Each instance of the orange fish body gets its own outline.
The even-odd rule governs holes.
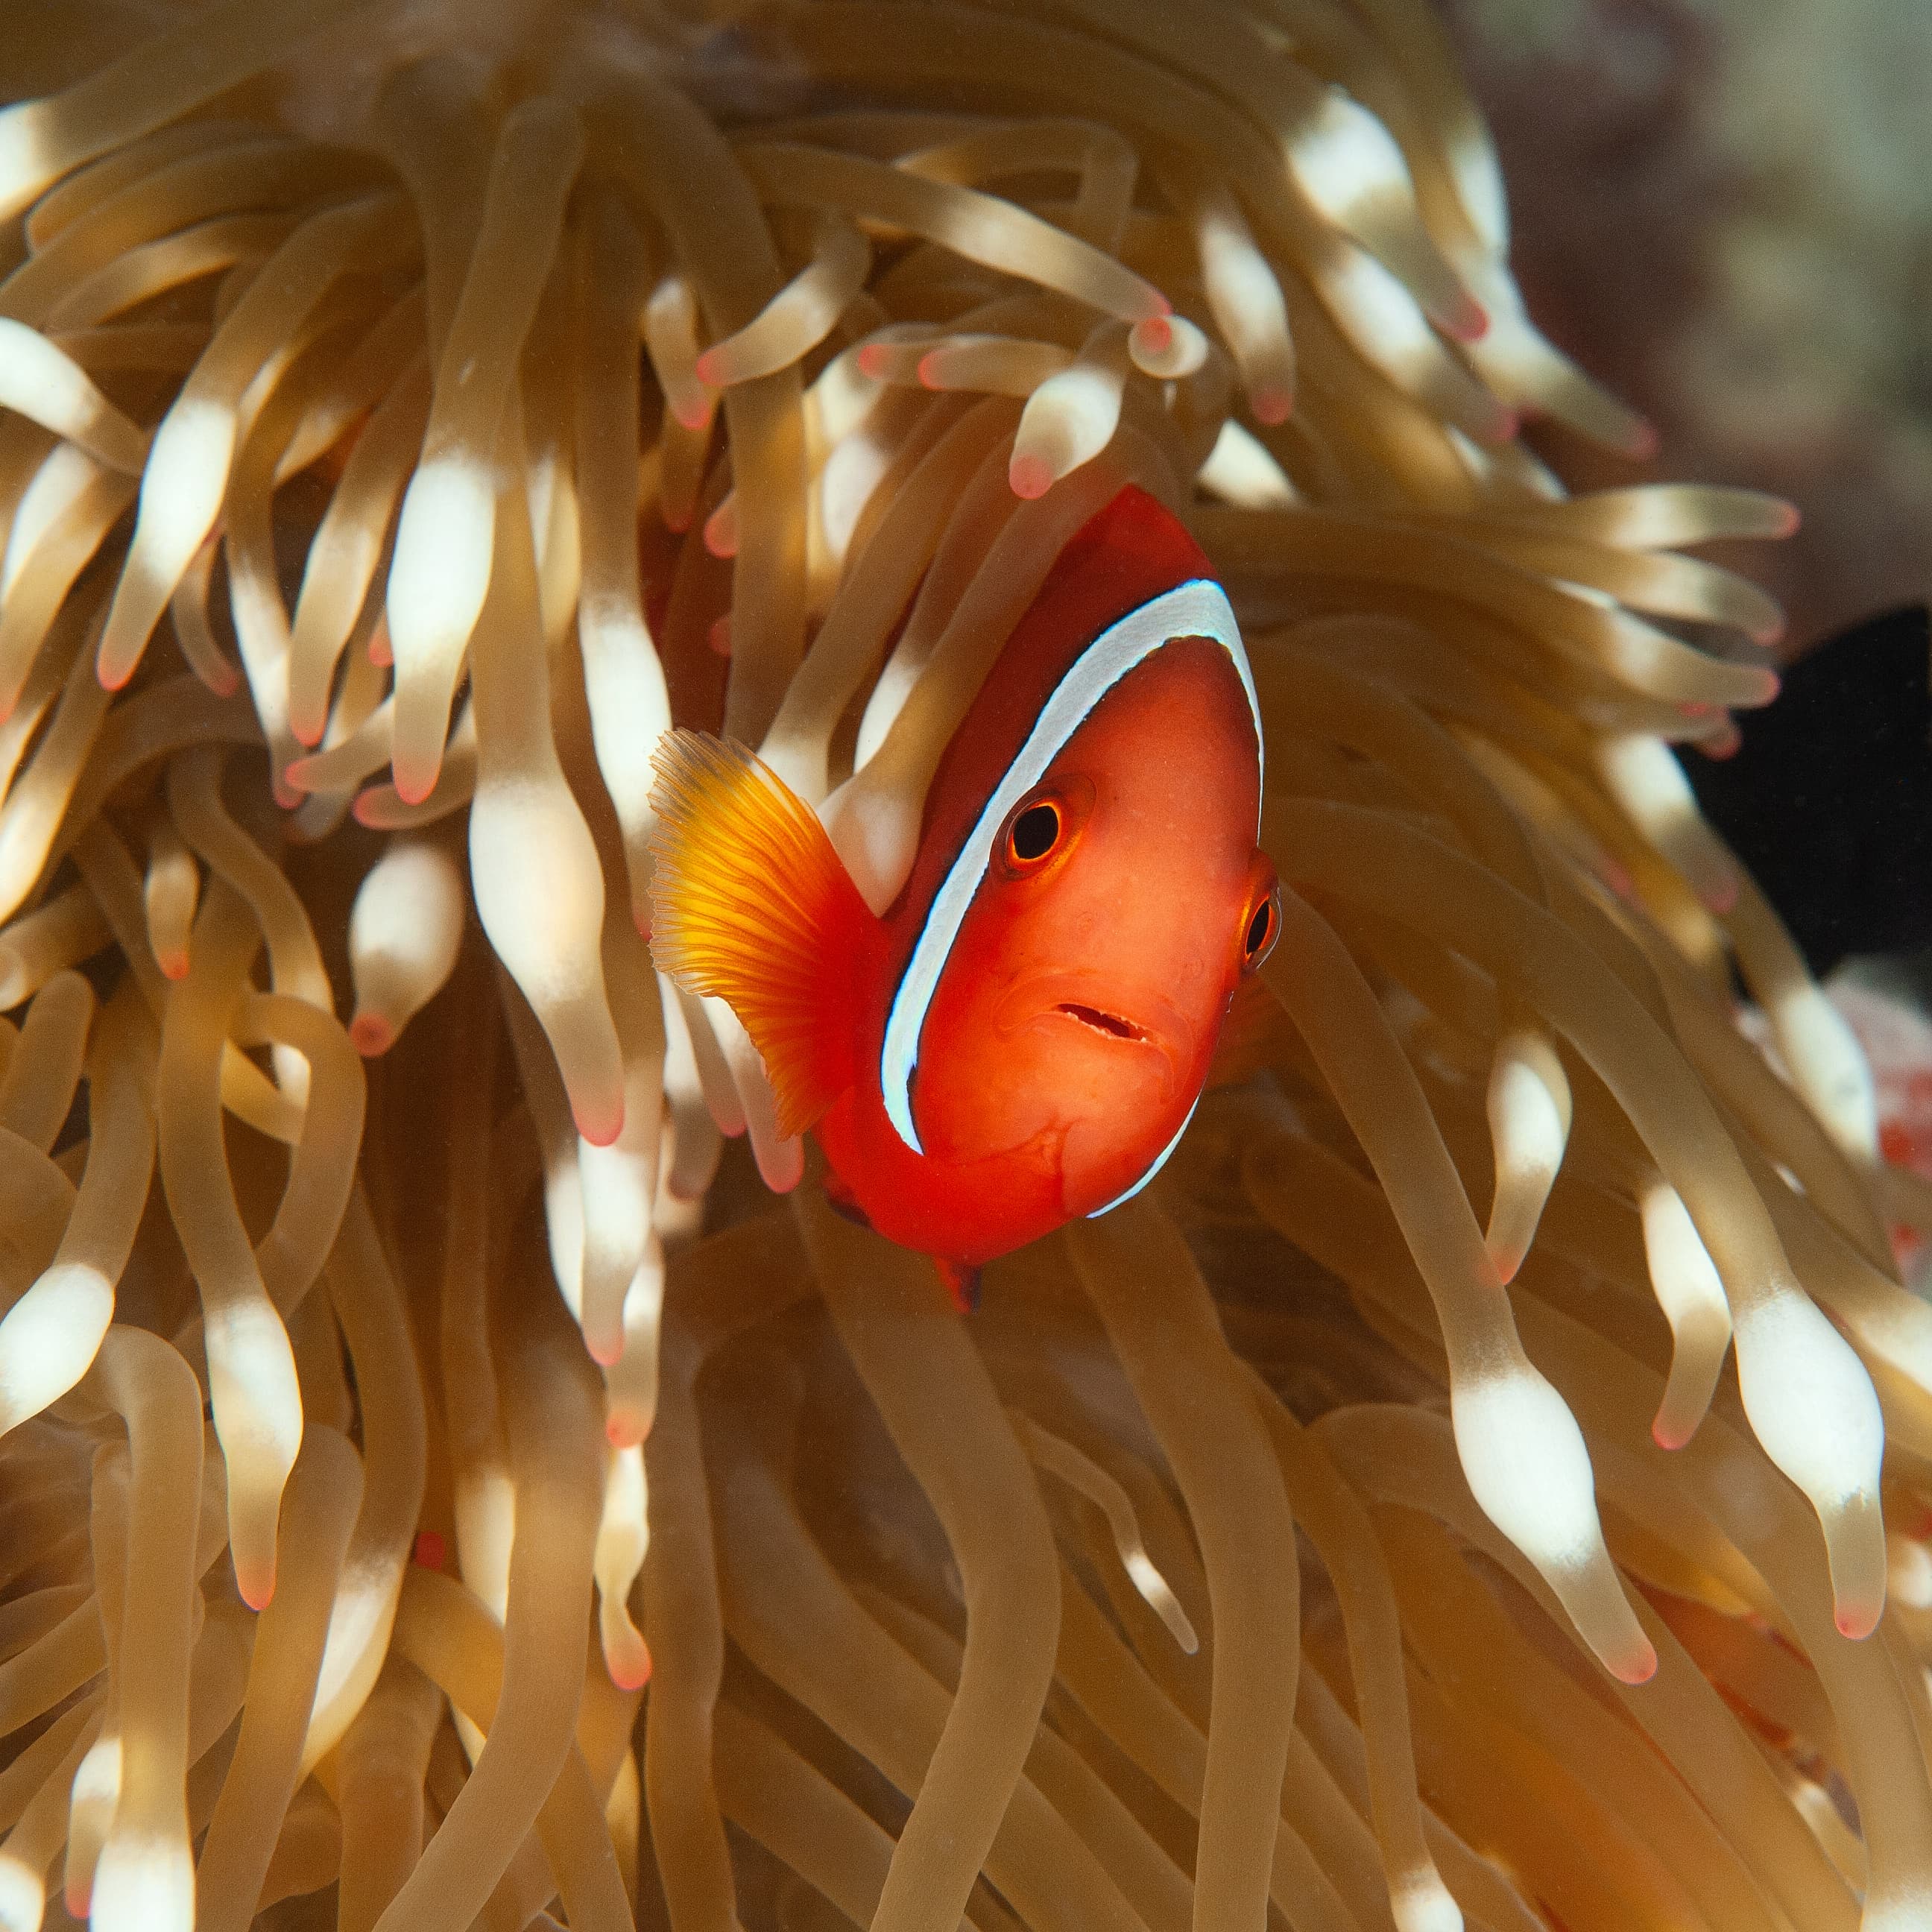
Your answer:
[[[934,1256],[964,1299],[980,1265],[1076,1217],[1103,1212],[1151,1179],[1180,1136],[1204,1084],[1231,996],[1270,944],[1279,922],[1273,870],[1256,847],[1262,774],[1258,715],[1234,615],[1185,529],[1151,497],[1126,488],[1075,536],[1015,629],[934,772],[911,873],[883,917],[867,909],[810,811],[738,749],[680,731],[662,748],[654,946],[666,970],[731,1003],[766,1062],[787,1130],[815,1124],[834,1200],[896,1242]],[[758,879],[760,865],[782,916],[760,961],[755,931],[720,878]]]

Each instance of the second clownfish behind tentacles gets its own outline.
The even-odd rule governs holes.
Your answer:
[[[1077,1217],[1102,1213],[1143,1187],[1172,1151],[1204,1087],[1231,1000],[1271,944],[1280,922],[1274,868],[1257,847],[1262,772],[1260,719],[1247,662],[1228,601],[1183,526],[1150,496],[1126,488],[1072,538],[1012,634],[934,772],[910,876],[882,916],[869,910],[813,812],[746,749],[698,732],[676,730],[658,748],[653,947],[658,964],[687,989],[724,998],[763,1056],[785,1134],[816,1128],[835,1203],[893,1240],[934,1257],[964,1306],[971,1304],[980,1265]]]

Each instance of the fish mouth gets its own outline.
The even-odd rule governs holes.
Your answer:
[[[1147,1030],[1120,1016],[1079,1003],[1060,1002],[1052,1009],[1098,1032],[1120,1040],[1145,1042],[1148,1038]]]
[[[1158,1054],[1179,1078],[1190,1064],[1192,1034],[1186,1015],[1158,988],[1120,976],[1064,970],[1024,976],[1007,988],[998,1003],[997,1024],[1003,1034],[1015,1034],[1029,1027],[1047,1028],[1070,1042],[1077,1037],[1093,1040],[1096,1052],[1110,1053],[1118,1066],[1135,1064],[1147,1054]]]

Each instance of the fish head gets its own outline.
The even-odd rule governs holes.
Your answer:
[[[1138,1185],[1172,1144],[1200,1094],[1234,988],[1264,952],[1279,921],[1272,866],[1256,844],[1260,771],[1252,713],[1228,652],[1212,639],[1170,640],[1109,688],[999,825],[981,881],[934,991],[921,1037],[914,1107],[926,1151],[960,1164],[1004,1153],[1056,1167],[1068,1216],[1094,1212]]]

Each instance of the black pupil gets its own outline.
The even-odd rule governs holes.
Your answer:
[[[1052,848],[1060,827],[1059,811],[1051,803],[1040,803],[1024,810],[1014,823],[1010,844],[1015,856],[1025,862],[1044,857]]]
[[[1255,910],[1247,929],[1245,943],[1246,956],[1252,957],[1258,952],[1267,939],[1272,922],[1272,908],[1270,902],[1264,900]]]

